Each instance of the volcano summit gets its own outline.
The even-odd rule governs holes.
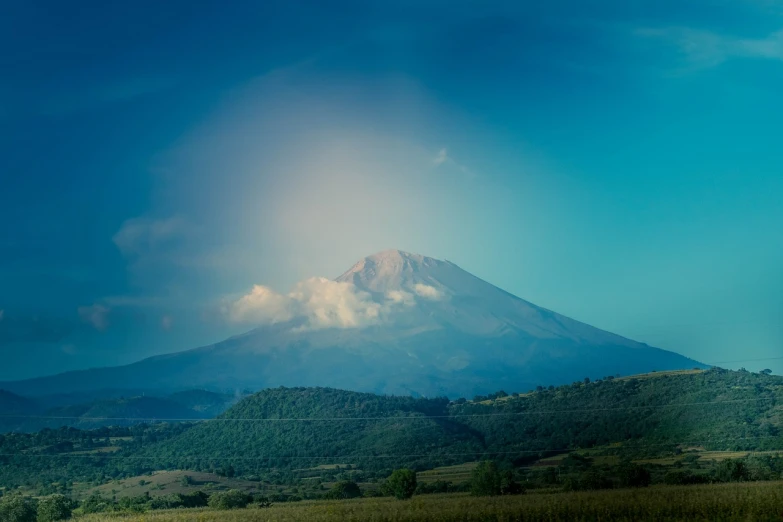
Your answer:
[[[0,387],[25,395],[77,392],[112,388],[174,390],[197,387],[217,390],[287,386],[322,386],[390,394],[469,396],[500,390],[525,391],[537,385],[561,384],[588,378],[705,366],[675,353],[648,346],[590,326],[527,302],[474,276],[450,262],[390,249],[365,258],[334,280],[320,278],[302,282],[287,296],[260,286],[228,308],[229,315],[255,325],[252,330],[213,345],[150,358],[126,366],[92,369],[21,381],[0,383]]]

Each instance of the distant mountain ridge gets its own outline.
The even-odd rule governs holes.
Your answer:
[[[0,433],[13,431],[32,432],[47,428],[55,429],[66,426],[82,429],[90,429],[105,426],[124,426],[146,422],[182,420],[196,420],[212,418],[220,414],[236,402],[239,397],[200,390],[189,390],[162,397],[138,395],[125,397],[109,397],[83,402],[62,403],[54,407],[46,406],[49,398],[29,399],[0,389]]]
[[[107,388],[153,388],[173,391],[196,387],[214,390],[255,389],[281,386],[320,386],[379,393],[458,397],[490,392],[499,388],[522,392],[537,385],[562,384],[587,377],[706,367],[696,361],[606,332],[537,306],[500,289],[448,262],[390,249],[362,259],[335,280],[360,299],[369,321],[355,327],[309,327],[302,317],[262,326],[214,345],[150,358],[125,366],[78,371],[23,381],[0,383],[0,387],[24,395],[82,392]],[[341,308],[315,309],[314,318],[345,311]]]

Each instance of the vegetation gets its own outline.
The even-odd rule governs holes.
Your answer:
[[[771,521],[780,519],[780,507],[783,503],[783,482],[758,482],[699,486],[682,486],[568,493],[533,493],[520,497],[475,497],[463,494],[429,495],[402,502],[386,498],[357,499],[346,501],[318,501],[277,504],[262,510],[252,508],[227,512],[206,510],[191,512],[180,510],[146,513],[142,516],[87,516],[83,522],[184,522],[194,520],[202,522],[342,522],[346,520],[372,520],[376,522],[440,522],[446,520],[458,520],[466,522],[503,521],[513,522],[530,521],[554,521],[583,522],[601,520],[649,520],[717,522]]]
[[[410,499],[415,492],[417,487],[417,479],[416,474],[413,470],[407,469],[396,469],[387,480],[385,490],[391,495],[400,500]]]
[[[778,405],[783,396],[783,379],[773,375],[717,370],[666,372],[623,378],[614,377],[511,395],[501,392],[479,402],[441,398],[388,397],[320,388],[269,389],[243,399],[215,421],[104,427],[86,430],[71,427],[0,435],[0,488],[38,498],[58,494],[81,501],[76,513],[161,509],[203,505],[211,495],[233,489],[243,493],[249,505],[353,496],[352,482],[364,496],[388,495],[401,497],[470,491],[487,496],[560,489],[575,491],[642,487],[653,484],[681,485],[776,480],[783,474],[782,438],[783,412]],[[491,486],[474,488],[473,468],[491,472],[481,480]],[[402,495],[389,488],[398,479],[406,484]],[[400,472],[391,480],[393,469],[407,469],[405,483]]]
[[[61,494],[55,494],[39,500],[37,507],[37,522],[54,522],[70,518],[75,504],[73,500]]]

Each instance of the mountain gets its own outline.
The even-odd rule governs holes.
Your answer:
[[[537,306],[500,289],[448,262],[390,249],[364,259],[333,281],[317,280],[321,293],[279,298],[293,301],[280,322],[264,325],[214,345],[150,358],[125,366],[85,370],[16,382],[0,383],[0,387],[25,395],[82,392],[107,388],[167,388],[173,391],[194,387],[224,390],[286,386],[324,386],[368,392],[458,397],[490,392],[501,388],[511,391],[525,391],[537,385],[560,384],[590,378],[705,366],[680,355],[626,339]]]
[[[54,399],[48,396],[34,401],[0,389],[0,433],[13,431],[32,432],[47,428],[56,429],[67,426],[82,429],[90,429],[106,426],[127,426],[147,422],[153,422],[157,419],[189,421],[212,418],[222,413],[234,403],[238,401],[240,397],[201,390],[187,390],[165,397],[145,396],[111,397],[111,389],[107,398],[92,400],[88,402],[65,403],[52,407],[45,406]],[[73,396],[56,396],[56,402],[63,402],[64,398]]]
[[[37,402],[10,392],[6,390],[0,389],[0,433],[5,432],[18,430],[25,421],[19,415],[37,415],[42,412],[42,408]]]

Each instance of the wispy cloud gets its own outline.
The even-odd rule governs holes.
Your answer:
[[[137,217],[125,221],[112,239],[115,244],[124,255],[140,255],[152,251],[173,241],[185,233],[187,226],[184,220],[178,217],[171,217],[160,219],[156,219],[145,217]]]
[[[656,38],[677,47],[690,68],[703,69],[717,66],[731,59],[744,58],[750,58],[776,60],[783,60],[783,30],[771,34],[763,38],[741,38],[730,35],[684,27],[666,27],[664,28],[644,28],[636,30],[636,35],[647,38]]]
[[[106,330],[109,324],[108,320],[110,309],[104,305],[95,303],[97,304],[86,306],[82,306],[78,308],[78,314],[82,321],[91,325],[97,330],[102,331]]]
[[[468,177],[474,177],[473,172],[466,166],[456,161],[448,152],[447,148],[441,148],[432,160],[432,163],[437,167],[446,166],[450,166],[458,170]]]
[[[163,315],[160,321],[160,325],[162,329],[167,331],[171,329],[173,325],[173,318],[169,315]]]

